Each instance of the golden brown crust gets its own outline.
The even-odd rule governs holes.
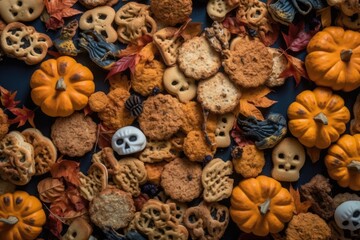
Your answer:
[[[235,171],[240,174],[244,177],[247,178],[254,177],[258,176],[261,172],[265,164],[265,161],[264,152],[256,148],[256,147],[257,146],[248,144],[241,148],[237,147],[233,150],[232,155],[232,160],[234,167]]]
[[[205,135],[203,132],[194,130],[196,131],[190,131],[184,141],[183,148],[185,155],[190,159],[188,160],[202,162],[207,156],[212,157],[214,156],[216,149],[215,133],[208,133],[208,139],[211,142],[207,142]]]
[[[7,134],[9,130],[9,126],[10,126],[8,122],[8,118],[7,114],[5,114],[3,110],[0,107],[0,140]]]
[[[157,20],[167,25],[172,26],[176,25],[177,23],[181,23],[186,21],[188,19],[192,12],[192,0],[151,0],[150,4],[151,10]]]

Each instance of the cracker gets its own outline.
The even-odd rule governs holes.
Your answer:
[[[175,34],[178,30],[177,28],[171,27],[166,27],[156,32],[153,36],[153,41],[156,46],[159,50],[161,54],[165,64],[168,66],[172,66],[176,63],[177,55],[177,51],[178,49],[184,41],[184,39],[180,36],[176,36]]]

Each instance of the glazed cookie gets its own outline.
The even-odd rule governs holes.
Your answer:
[[[283,53],[279,50],[275,48],[268,48],[269,51],[272,55],[273,64],[272,71],[268,79],[266,80],[265,85],[269,87],[275,87],[283,85],[285,82],[286,78],[282,77],[279,77],[281,74],[287,67],[288,62],[286,58]]]
[[[246,144],[245,146],[241,147],[238,146],[233,149],[231,154],[232,158],[233,165],[236,172],[240,174],[245,178],[255,177],[259,175],[265,165],[265,161],[264,152],[261,150],[257,149],[255,145],[251,144]]]
[[[177,157],[179,155],[179,151],[174,147],[170,140],[161,141],[161,140],[158,141],[149,139],[151,140],[147,141],[145,149],[139,154],[139,160],[146,163],[154,163],[162,161],[170,161]]]
[[[44,2],[43,0],[1,0],[0,3],[1,6],[0,11],[0,16],[5,22],[10,23],[19,21],[23,22],[27,22],[32,21],[39,17],[43,11],[44,7],[45,7]]]
[[[201,162],[207,157],[213,157],[215,153],[217,147],[216,145],[215,134],[213,133],[208,133],[207,136],[201,131],[196,130],[194,131],[190,131],[184,140],[184,143],[183,148],[185,155],[190,159],[188,160]]]
[[[150,7],[152,12],[157,20],[162,23],[171,26],[177,25],[176,24],[185,22],[190,16],[192,12],[192,0],[151,0],[150,3]]]
[[[222,22],[225,18],[226,14],[237,7],[238,7],[239,1],[239,0],[230,1],[228,0],[209,0],[207,4],[207,13],[211,19],[215,21]]]
[[[114,155],[113,150],[113,149],[109,147],[105,147],[100,151],[92,155],[92,160],[90,160],[94,163],[99,163],[103,164],[106,168],[109,175],[114,175],[119,171],[119,167],[118,162]]]
[[[108,6],[101,6],[85,12],[81,15],[79,22],[79,28],[82,30],[86,31],[90,31],[92,30],[97,32],[103,36],[106,40],[108,42],[112,43],[116,41],[117,39],[117,35],[116,31],[112,26],[112,22],[114,21],[115,15],[115,11],[112,7]]]
[[[3,109],[0,108],[0,140],[8,133],[10,124],[8,122],[8,118],[7,114],[4,113]]]
[[[180,70],[177,65],[165,69],[163,77],[163,82],[165,90],[171,94],[177,97],[180,101],[181,102],[185,103],[195,98],[197,90],[197,87],[195,83],[195,80],[191,78],[187,78]]]
[[[34,152],[32,145],[26,142],[24,137],[22,136],[20,132],[14,131],[10,131],[0,142],[0,175],[3,180],[8,181],[16,185],[23,185],[27,184],[35,173],[35,169]]]
[[[238,104],[241,96],[241,92],[237,87],[224,73],[219,72],[208,79],[200,81],[197,90],[197,100],[207,109],[213,113],[218,114],[224,114],[232,111]]]
[[[206,202],[217,202],[230,197],[232,192],[234,180],[228,177],[233,173],[233,167],[231,161],[224,162],[221,158],[214,158],[204,167],[201,178],[203,187],[204,188],[203,197]]]
[[[34,128],[28,128],[23,131],[22,134],[25,137],[26,141],[32,145],[34,150],[35,169],[36,171],[35,175],[40,175],[45,173],[49,171],[51,167],[55,162],[57,158],[57,150],[53,143],[50,139],[46,137],[38,130]]]
[[[177,60],[180,68],[183,73],[188,77],[198,80],[208,78],[214,75],[218,70],[221,66],[221,62],[220,55],[212,48],[210,44],[204,36],[200,37],[195,37],[186,41],[179,47]]]
[[[97,226],[102,229],[106,229],[110,228],[117,229],[126,227],[134,217],[135,212],[135,208],[134,203],[130,194],[115,188],[108,188],[103,191],[90,202],[89,212],[91,221]]]
[[[200,164],[192,162],[186,159],[178,158],[165,165],[164,169],[161,176],[161,184],[166,194],[170,196],[171,198],[180,202],[188,202],[200,196],[202,192],[201,175],[202,172]]]
[[[93,163],[90,167],[88,171],[88,175],[87,176],[80,172],[79,175],[80,184],[79,189],[81,196],[88,200],[89,201],[93,201],[94,197],[98,196],[100,192],[106,189],[108,185],[108,173],[106,168],[103,164],[99,163]]]
[[[139,160],[135,158],[128,158],[124,158],[119,161],[118,160],[119,170],[116,175],[113,176],[113,180],[117,186],[119,188],[127,192],[136,197],[140,194],[140,185],[144,184],[147,180],[147,172],[145,168],[144,163]]]
[[[51,127],[51,138],[56,146],[60,153],[72,157],[79,157],[84,155],[92,149],[96,140],[96,134],[97,128],[96,124],[89,116],[85,116],[84,113],[76,112],[68,117],[57,118]]]
[[[79,0],[80,3],[88,9],[91,9],[100,6],[104,6],[104,5],[108,6],[112,6],[118,3],[118,0]]]
[[[175,64],[176,63],[177,55],[177,51],[178,49],[184,41],[184,39],[180,36],[175,35],[175,34],[178,30],[177,28],[171,27],[166,27],[156,32],[153,36],[153,41],[156,46],[161,54],[164,61],[167,66],[171,66]]]
[[[38,63],[42,61],[45,57],[47,53],[48,48],[52,47],[52,42],[50,38],[45,34],[36,32],[35,28],[31,26],[27,26],[19,22],[12,22],[5,27],[1,34],[1,46],[5,54],[23,61],[29,65],[33,65]],[[28,44],[22,44],[25,40]]]
[[[175,98],[169,95],[157,94],[159,95],[149,97],[143,104],[143,111],[138,119],[141,128],[146,136],[154,140],[161,140],[168,139],[179,130],[182,123],[181,116],[183,114],[180,102]]]
[[[217,147],[222,147],[220,148],[229,147],[231,143],[230,131],[232,130],[235,120],[235,117],[233,113],[227,113],[227,114],[219,116],[217,120],[217,122],[215,132],[215,139]]]
[[[225,71],[229,75],[230,79],[240,86],[246,88],[257,87],[263,85],[269,77],[272,71],[273,63],[272,56],[264,44],[257,40],[250,40],[245,38],[239,39],[232,40],[237,43],[234,47],[230,46],[230,51],[225,51],[226,58],[223,62],[223,66]]]

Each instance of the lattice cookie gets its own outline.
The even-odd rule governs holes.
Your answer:
[[[106,168],[103,164],[99,163],[93,163],[90,167],[87,176],[80,172],[79,174],[80,184],[79,188],[80,192],[81,195],[86,199],[90,201],[95,197],[102,191],[106,189],[108,185],[108,173]]]

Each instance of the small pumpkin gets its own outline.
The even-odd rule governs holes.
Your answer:
[[[288,127],[290,131],[300,142],[302,144],[310,148],[315,147],[319,149],[324,149],[330,146],[332,142],[334,142],[339,139],[340,135],[346,131],[346,124],[350,118],[350,113],[348,109],[344,104],[344,100],[340,96],[335,94],[329,88],[319,87],[312,91],[310,90],[306,90],[297,95],[295,102],[291,103],[287,111],[289,120],[288,123]]]
[[[0,196],[0,233],[1,239],[12,240],[32,240],[36,238],[42,231],[42,227],[46,221],[46,216],[41,203],[35,196],[31,196],[27,193],[23,191],[17,191],[13,193],[7,193]]]
[[[265,236],[271,233],[275,233],[279,232],[284,228],[284,224],[291,220],[295,206],[289,191],[282,187],[280,183],[274,179],[266,176],[261,175],[255,178],[251,178],[243,180],[232,191],[230,213],[232,219],[238,226],[241,230],[247,233],[252,233],[258,236]]]
[[[328,149],[328,153],[325,157],[325,164],[329,175],[332,179],[336,180],[341,187],[348,187],[355,191],[360,191],[360,134],[351,135],[345,134],[334,144]]]
[[[360,86],[360,33],[355,31],[347,30],[342,29],[344,28],[331,26],[315,34],[308,44],[307,49],[308,54],[305,59],[305,64],[307,72],[311,80],[315,82],[317,85],[330,87],[334,90],[352,91]]]
[[[75,111],[84,108],[88,102],[88,98],[95,90],[94,78],[92,73],[88,68],[77,62],[72,58],[67,56],[63,56],[56,59],[51,59],[44,61],[36,71],[31,75],[30,85],[32,89],[31,94],[31,98],[36,105],[40,106],[42,111],[47,115],[53,117],[65,117],[70,115]]]

